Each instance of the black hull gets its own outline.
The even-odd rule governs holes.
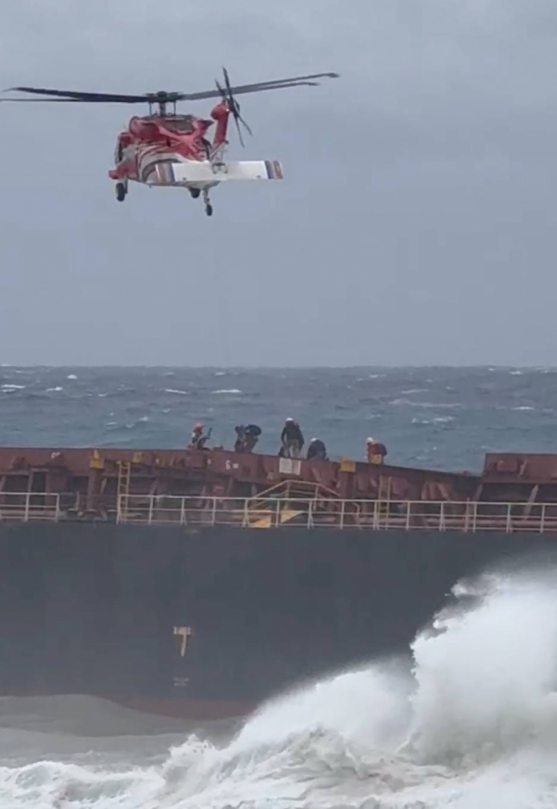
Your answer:
[[[265,699],[301,681],[406,649],[418,630],[431,618],[457,580],[502,557],[556,547],[555,540],[542,535],[476,534],[285,529],[264,531],[218,528],[189,533],[177,528],[82,524],[0,524],[0,694],[92,694],[144,710],[194,718],[229,716],[244,713]]]

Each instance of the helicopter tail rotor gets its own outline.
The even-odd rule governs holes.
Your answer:
[[[245,144],[242,133],[242,127],[251,137],[253,133],[250,127],[242,116],[239,103],[235,97],[227,69],[223,67],[224,88],[216,81],[217,88],[223,100],[227,105],[234,119],[240,143],[245,148]]]

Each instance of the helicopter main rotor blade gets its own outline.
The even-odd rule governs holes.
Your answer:
[[[10,88],[6,92],[18,92],[41,96],[49,96],[51,101],[69,101],[87,103],[112,103],[133,104],[140,103],[157,104],[174,103],[178,101],[192,101],[222,97],[224,90],[217,85],[217,89],[194,93],[166,92],[139,94],[120,94],[87,92],[22,86]],[[228,78],[228,74],[225,70],[226,88],[224,92],[231,97],[242,94],[260,92],[273,89],[280,89],[301,86],[314,86],[319,83],[315,79],[339,77],[336,73],[321,73],[242,85],[231,86]],[[0,99],[4,101],[38,101],[46,99]]]
[[[60,98],[39,98],[35,99],[31,98],[0,98],[0,103],[71,103],[80,103],[80,99]]]
[[[319,84],[314,79],[323,78],[338,78],[340,74],[328,72],[330,73],[313,74],[309,75],[249,84],[232,86],[228,85],[227,89],[234,95],[259,92],[274,89],[280,89],[301,86],[316,86]],[[199,100],[218,97],[222,94],[219,90],[213,90],[196,93],[184,94],[180,94],[180,100]]]
[[[143,103],[150,100],[150,95],[133,95],[113,94],[63,90],[42,88],[24,87],[14,87],[9,89],[5,92],[13,92],[13,91],[75,101],[98,103],[112,102],[113,103]]]

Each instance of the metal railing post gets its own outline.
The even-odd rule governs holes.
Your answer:
[[[243,528],[249,527],[249,513],[248,502],[249,504],[248,498],[244,498],[243,515],[243,522],[242,527],[245,527]]]
[[[439,530],[441,531],[445,531],[446,529],[445,516],[445,508],[444,510],[445,503],[441,501],[440,505],[439,526]]]
[[[154,502],[155,495],[150,495],[149,504],[148,520],[148,524],[151,525],[152,523],[153,518]]]
[[[56,494],[55,497],[55,522],[59,522],[60,520],[60,494]]]
[[[346,501],[343,499],[341,502],[340,523],[340,529],[342,530],[344,526],[345,510]]]
[[[25,507],[24,518],[24,522],[28,522],[29,521],[30,509],[30,495],[31,497],[30,491],[26,493]]]
[[[186,524],[185,507],[185,497],[181,497],[180,518],[180,525],[182,525]]]
[[[375,499],[374,503],[373,524],[373,530],[378,530],[379,524],[378,526],[379,520],[379,514],[378,505],[379,501]]]
[[[546,507],[546,503],[543,503],[542,506],[540,522],[540,533],[543,533],[545,524]]]
[[[279,528],[280,522],[280,499],[277,498],[276,504],[275,517],[275,527]]]
[[[311,499],[309,502],[307,529],[312,528],[314,527],[313,516],[313,502]]]
[[[472,532],[475,533],[477,528],[477,517],[478,503],[475,501],[473,504],[473,511],[472,528]]]
[[[511,507],[511,503],[508,503],[507,506],[506,530],[506,533],[511,533],[512,531]]]
[[[212,510],[211,521],[211,525],[213,528],[216,524],[216,518],[217,502],[217,498],[213,496],[212,501]]]
[[[406,531],[410,531],[411,517],[411,501],[407,501],[406,504]]]

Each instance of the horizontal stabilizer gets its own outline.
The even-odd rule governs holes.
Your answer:
[[[190,186],[210,184],[231,181],[262,180],[274,180],[283,179],[283,174],[280,162],[275,160],[257,161],[242,161],[214,164],[209,161],[188,161],[181,162],[160,163],[151,174],[147,182],[154,185],[179,185]]]

